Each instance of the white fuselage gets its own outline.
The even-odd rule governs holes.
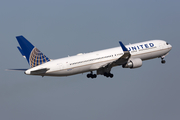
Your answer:
[[[122,48],[120,47],[114,47],[116,48],[107,49],[93,52],[89,53],[84,53],[69,57],[52,60],[48,62],[35,67],[31,68],[26,71],[25,70],[25,74],[34,75],[30,72],[32,71],[45,68],[48,68],[48,71],[44,74],[43,75],[41,74],[39,75],[46,76],[67,76],[82,73],[90,71],[93,71],[98,69],[104,65],[114,61],[121,57],[124,54]],[[160,57],[167,54],[171,49],[172,47],[171,45],[162,40],[150,40],[152,41],[148,41],[134,44],[126,45],[126,48],[130,51],[131,55],[131,58],[139,58],[142,60],[146,60],[155,58]]]

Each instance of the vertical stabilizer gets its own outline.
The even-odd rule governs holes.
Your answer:
[[[25,55],[25,59],[26,58],[28,62],[31,67],[34,67],[47,62],[51,60],[47,57],[33,45],[25,38],[22,36],[17,36],[16,38],[20,46],[21,47],[18,47],[19,50],[24,57]]]

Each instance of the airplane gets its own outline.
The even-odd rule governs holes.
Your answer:
[[[58,59],[51,59],[46,56],[26,39],[26,38],[21,35],[22,36],[16,36],[16,38],[20,46],[17,47],[20,52],[24,58],[26,58],[31,68],[27,69],[8,69],[10,70],[23,71],[27,75],[35,75],[44,77],[45,76],[68,76],[82,73],[91,72],[87,74],[87,78],[96,78],[98,74],[99,75],[103,75],[106,77],[113,78],[114,75],[111,72],[112,67],[121,66],[124,68],[128,68],[132,69],[141,67],[142,65],[142,61],[157,58],[161,58],[161,63],[165,63],[166,61],[164,59],[165,57],[173,47],[170,44],[163,40],[153,40],[132,44],[127,45],[125,46],[120,40],[119,42],[120,46],[118,47],[103,50],[87,53],[80,53],[76,55]],[[94,75],[93,71],[97,71]]]

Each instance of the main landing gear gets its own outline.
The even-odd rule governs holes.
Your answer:
[[[93,74],[92,70],[90,74],[87,74],[87,78],[92,78],[92,79],[97,77],[97,75],[95,74]]]
[[[105,76],[108,78],[108,77],[113,78],[114,75],[110,73],[105,72],[104,75]]]
[[[97,75],[95,74],[93,74],[92,70],[90,74],[87,74],[87,78],[92,78],[92,79],[97,77]],[[104,76],[108,78],[108,77],[113,78],[115,76],[113,74],[105,72],[104,75]]]

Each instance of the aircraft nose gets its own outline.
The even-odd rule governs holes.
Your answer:
[[[169,49],[172,49],[172,45],[166,42],[167,45]]]
[[[169,44],[169,48],[172,49],[172,45]]]

